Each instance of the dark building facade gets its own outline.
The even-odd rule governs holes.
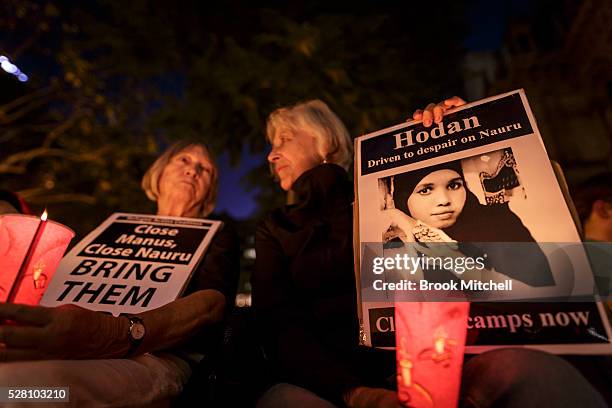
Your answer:
[[[536,118],[550,157],[560,163],[571,186],[595,173],[612,168],[612,23],[612,0],[565,1],[544,2],[529,21],[515,21],[509,23],[501,50],[468,53],[464,66],[466,94],[469,101],[519,88],[525,89]]]

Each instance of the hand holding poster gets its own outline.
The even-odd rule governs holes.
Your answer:
[[[428,128],[417,122],[405,123],[356,139],[357,221],[359,246],[355,248],[360,269],[356,271],[360,289],[364,344],[379,347],[395,347],[394,301],[461,301],[465,294],[473,302],[468,320],[467,352],[480,352],[499,346],[524,345],[559,353],[611,352],[610,329],[600,304],[594,302],[594,283],[591,268],[564,196],[558,184],[523,91],[515,91],[464,106],[447,114],[441,123]]]
[[[76,304],[92,310],[111,312],[114,316],[123,313],[137,313],[157,308],[174,300],[181,294],[202,258],[209,243],[222,222],[210,220],[138,214],[117,213],[112,215],[74,247],[62,260],[54,277],[41,302],[42,306],[55,306],[63,304]]]

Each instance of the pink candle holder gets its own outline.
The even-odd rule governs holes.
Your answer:
[[[469,302],[396,302],[395,308],[396,348],[397,362],[398,398],[403,405],[417,408],[432,407],[457,407],[460,386],[469,308]]]
[[[14,296],[11,302],[32,305],[38,305],[53,275],[71,240],[75,234],[70,228],[53,221],[42,221],[39,217],[14,214],[0,216],[0,302],[7,302],[12,288],[17,280],[20,279],[13,291]],[[24,265],[23,276],[18,276],[24,260],[29,261]],[[29,248],[31,252],[28,260],[26,259]],[[38,237],[34,239],[38,229]]]

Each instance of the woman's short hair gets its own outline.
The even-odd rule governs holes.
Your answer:
[[[311,131],[316,138],[317,148],[323,159],[330,163],[335,163],[348,170],[353,160],[353,145],[352,140],[345,126],[335,113],[321,100],[315,99],[287,107],[277,109],[269,115],[267,122],[267,139],[272,144],[276,133],[281,129],[305,129]]]
[[[185,149],[193,146],[200,147],[208,157],[212,166],[210,186],[201,204],[200,215],[204,217],[208,216],[213,211],[216,201],[218,189],[218,170],[213,158],[209,150],[205,144],[197,142],[182,140],[174,143],[165,150],[153,163],[147,170],[142,179],[141,186],[148,198],[153,201],[157,201],[159,194],[159,182],[164,169],[173,157]]]

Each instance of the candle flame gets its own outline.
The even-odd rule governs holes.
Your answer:
[[[435,350],[438,354],[442,354],[444,352],[445,348],[445,339],[444,337],[440,337],[435,340]]]
[[[36,266],[33,271],[33,277],[34,281],[37,281],[42,273],[43,269],[39,266]]]
[[[447,337],[447,334],[444,328],[445,327],[438,327],[435,332],[434,335],[434,348],[436,353],[441,354],[445,351],[445,345]]]
[[[401,375],[403,380],[403,384],[408,387],[412,386],[412,381],[411,370],[413,367],[413,365],[411,361],[406,359],[402,359],[401,361],[400,359]]]
[[[48,214],[46,208],[40,218],[41,221],[45,221],[47,220],[47,216]]]

